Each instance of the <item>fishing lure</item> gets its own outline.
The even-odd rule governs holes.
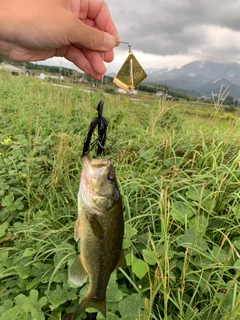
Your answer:
[[[144,70],[136,58],[133,54],[131,48],[131,44],[127,42],[121,41],[117,42],[127,44],[129,49],[127,58],[120,69],[115,77],[114,76],[113,83],[115,84],[130,94],[134,92],[134,90],[147,76],[146,72]]]
[[[113,81],[116,85],[128,92],[129,94],[133,93],[134,89],[148,76],[132,52],[130,43],[122,41],[118,41],[119,43],[123,43],[128,45],[129,51],[128,57],[120,69]],[[100,155],[105,149],[106,136],[107,136],[108,121],[102,116],[103,111],[104,101],[101,99],[98,104],[97,109],[98,113],[98,117],[94,118],[90,124],[87,134],[84,141],[82,156],[90,151],[97,146],[97,155]],[[97,138],[91,143],[92,136],[97,126],[98,131]],[[103,77],[102,79],[102,89],[103,87]]]
[[[86,153],[87,153],[97,146],[97,155],[100,155],[105,149],[105,145],[107,134],[108,123],[107,119],[102,116],[103,111],[104,101],[101,99],[98,104],[97,109],[98,113],[98,117],[95,117],[91,122],[89,126],[88,132],[85,138],[84,143],[83,149],[82,156]],[[97,138],[92,142],[91,143],[92,136],[97,126],[98,131],[97,136]]]

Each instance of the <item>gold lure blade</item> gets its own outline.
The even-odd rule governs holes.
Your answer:
[[[115,84],[124,90],[130,93],[147,77],[147,75],[138,61],[135,57],[132,52],[129,52],[129,54],[126,60],[118,72],[116,76],[113,81],[114,85]]]

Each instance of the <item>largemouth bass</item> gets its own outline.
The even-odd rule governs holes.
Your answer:
[[[124,224],[121,197],[118,188],[114,169],[110,160],[101,160],[91,159],[87,154],[83,156],[83,165],[80,180],[80,185],[78,195],[78,218],[75,226],[74,239],[77,241],[81,239],[80,247],[81,251],[79,255],[75,260],[69,271],[69,280],[79,286],[83,285],[89,276],[89,287],[86,295],[80,304],[72,320],[76,320],[85,309],[89,307],[93,307],[99,311],[106,317],[106,290],[111,273],[118,267],[124,267],[125,263],[125,259],[122,250],[122,245],[124,230]]]

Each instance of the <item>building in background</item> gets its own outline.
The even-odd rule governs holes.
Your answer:
[[[7,63],[5,63],[4,62],[0,64],[0,70],[5,70],[12,73],[14,75],[18,75],[23,74],[28,75],[28,71],[24,68],[17,67]]]

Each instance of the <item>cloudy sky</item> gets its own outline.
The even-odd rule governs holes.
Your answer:
[[[240,63],[240,0],[141,0],[105,0],[109,7],[113,19],[117,27],[122,41],[130,42],[132,46],[132,50],[136,57],[145,69],[154,68],[169,68],[180,67],[185,64],[194,60],[210,60],[220,62],[236,62]],[[127,57],[128,49],[126,45],[121,44],[115,51],[115,57],[114,62],[107,64],[108,72],[117,72],[120,67]],[[56,58],[60,64],[61,58]]]
[[[179,67],[193,60],[211,60],[221,62],[240,62],[240,0],[149,0],[145,1],[135,0],[105,0],[109,7],[111,14],[120,34],[121,40],[130,42],[132,45],[132,50],[139,61],[145,68],[168,68]],[[127,54],[127,46],[121,45],[115,51],[115,59],[112,67],[120,63]]]

